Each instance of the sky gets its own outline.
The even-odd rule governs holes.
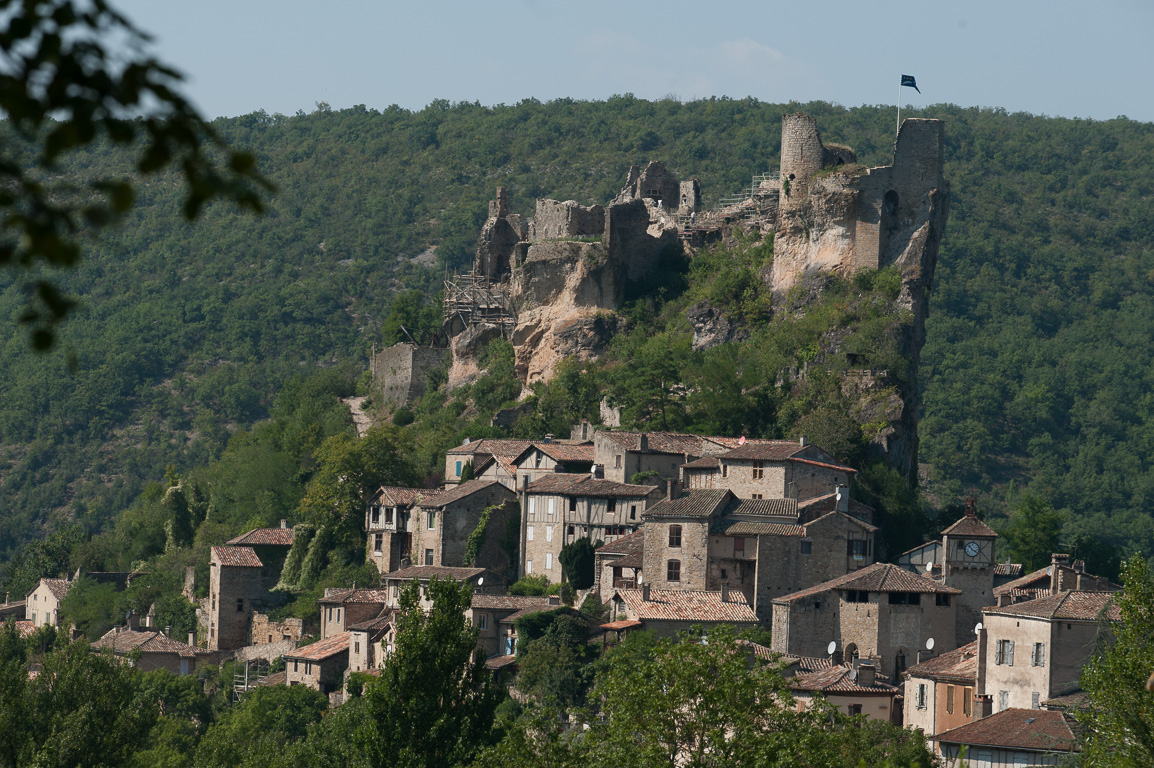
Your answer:
[[[155,39],[151,52],[186,75],[185,92],[207,117],[244,115],[260,110],[288,115],[315,110],[319,101],[338,109],[359,105],[381,110],[393,104],[417,111],[435,99],[493,104],[564,98],[598,100],[626,92],[647,99],[723,96],[778,102],[823,100],[847,106],[897,103],[901,74],[913,75],[922,93],[901,87],[902,105],[925,106],[940,103],[1001,108],[1014,112],[1105,120],[1120,116],[1154,123],[1154,3],[1149,0],[965,0],[961,2],[822,1],[640,2],[633,0],[420,0],[330,0],[324,3],[305,0],[113,0],[113,4]]]

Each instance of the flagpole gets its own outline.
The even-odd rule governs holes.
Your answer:
[[[897,117],[897,121],[895,129],[895,137],[900,131],[900,109],[901,89],[903,86],[899,83],[899,93],[898,102]]]

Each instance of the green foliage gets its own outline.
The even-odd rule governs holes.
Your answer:
[[[459,482],[465,482],[468,480],[474,479],[474,467],[472,461],[468,461],[463,465],[460,477]]]
[[[1145,687],[1154,670],[1154,583],[1148,563],[1142,557],[1134,556],[1126,563],[1123,575],[1124,591],[1115,597],[1121,613],[1121,623],[1110,626],[1113,642],[1104,645],[1082,672],[1082,685],[1089,695],[1090,707],[1075,713],[1085,729],[1084,753],[1086,765],[1141,766],[1154,764],[1154,692]]]
[[[629,484],[640,485],[646,484],[655,485],[659,485],[663,482],[661,473],[653,470],[635,472],[629,480]]]
[[[548,578],[543,574],[529,574],[522,577],[516,582],[510,586],[508,591],[510,595],[531,596],[541,596],[546,594],[549,586]]]
[[[558,558],[562,566],[562,574],[573,589],[579,590],[587,589],[593,585],[595,578],[595,546],[589,538],[579,538],[563,546]]]
[[[316,528],[308,523],[301,523],[293,527],[293,543],[285,560],[277,587],[283,589],[296,587],[300,584],[302,576],[304,564],[312,542],[316,534]]]
[[[999,535],[1012,560],[1023,564],[1024,569],[1031,571],[1045,566],[1050,563],[1052,553],[1059,551],[1059,539],[1061,528],[1061,516],[1048,504],[1034,494],[1026,493],[1017,505],[1008,523],[999,530]]]
[[[582,614],[591,622],[595,624],[601,624],[608,620],[609,611],[608,607],[602,603],[595,592],[590,592],[583,600],[579,609]]]
[[[470,566],[475,565],[476,558],[487,535],[487,530],[493,513],[501,509],[503,505],[492,505],[484,509],[476,527],[467,537],[464,558],[465,564]],[[471,470],[471,462],[465,466]]]
[[[413,423],[415,416],[411,410],[404,408],[400,408],[393,414],[392,423],[398,427],[403,427]]]
[[[247,694],[239,704],[222,715],[219,720],[206,730],[196,750],[195,763],[199,768],[256,768],[267,764],[270,757],[276,756],[296,742],[305,739],[308,726],[319,721],[329,706],[326,695],[305,686],[269,686],[258,688]]]
[[[442,334],[441,327],[443,322],[441,305],[442,293],[431,297],[421,290],[414,289],[401,292],[394,296],[382,327],[381,339],[385,347],[404,342],[430,345]]]

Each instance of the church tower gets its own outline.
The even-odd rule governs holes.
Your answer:
[[[981,608],[995,605],[994,590],[994,545],[998,534],[977,517],[975,499],[971,496],[967,500],[964,516],[942,532],[942,577],[945,585],[962,590],[962,594],[957,597],[956,641],[958,646],[965,645],[974,639],[973,630],[976,624],[981,621]]]

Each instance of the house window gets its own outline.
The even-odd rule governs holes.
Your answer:
[[[855,560],[863,560],[866,554],[866,546],[867,542],[864,540],[847,540],[847,555]]]
[[[812,541],[808,540],[802,540],[800,543],[800,553],[803,555],[812,555]]]
[[[359,640],[354,642],[354,653],[359,655],[360,651],[360,647]]]
[[[526,560],[526,574],[533,574],[533,560]]]
[[[999,691],[999,711],[1003,711],[1009,707],[1009,692],[1005,690]]]
[[[483,613],[478,616],[478,628],[482,630],[487,630],[487,614]]]
[[[899,650],[895,655],[895,680],[906,668],[906,657],[903,650]]]
[[[667,581],[672,582],[680,582],[680,567],[681,565],[680,560],[672,559],[667,562]]]
[[[526,533],[526,537],[527,541],[534,541],[535,530],[534,526],[529,525],[531,526],[527,526]]]
[[[954,707],[955,685],[947,685],[946,690],[946,712],[952,714],[954,711]]]
[[[425,555],[424,560],[426,566],[432,566],[434,563],[434,550],[430,548],[425,549]]]
[[[371,507],[371,523],[374,527],[379,524],[380,514],[380,507],[376,505]]]
[[[546,527],[546,541],[551,542],[553,537],[552,535],[553,527],[554,526],[550,525]]]
[[[920,605],[920,593],[913,593],[891,592],[888,595],[888,601],[890,605]]]
[[[552,553],[546,553],[546,570],[552,570]]]
[[[915,701],[915,705],[917,709],[927,709],[927,685],[923,683],[919,683],[917,686]]]
[[[237,612],[243,612],[244,609],[243,604],[243,598],[237,598],[237,604],[236,608]]]
[[[577,512],[577,497],[569,497],[569,504],[568,506],[569,512]]]
[[[729,469],[728,465],[723,463],[721,466],[721,475],[724,479],[728,477],[728,469]]]
[[[429,530],[434,530],[435,526],[435,515],[434,511],[430,510],[426,512],[427,528]]]
[[[616,510],[616,499],[612,498],[607,500],[607,513],[611,514],[615,514]]]
[[[950,594],[937,594],[935,599],[936,601],[936,605],[939,606],[948,607],[950,604]]]
[[[575,534],[575,528],[573,525],[569,525],[567,531],[567,533],[569,537],[573,537]]]
[[[967,717],[971,716],[972,710],[972,687],[963,687],[962,696],[962,703],[963,715]]]
[[[377,554],[381,554],[383,549],[383,534],[379,533],[374,535],[374,552]]]
[[[549,516],[554,514],[554,507],[555,497],[549,497],[548,502],[548,511]]]
[[[763,479],[764,475],[764,466],[762,461],[755,461],[753,465],[752,474],[752,479]]]
[[[742,560],[745,556],[745,537],[734,537],[734,557]]]
[[[846,594],[846,601],[850,603],[868,603],[869,601],[868,597],[869,593],[868,591],[860,590],[848,590]]]
[[[336,621],[339,623],[341,621],[341,617],[340,608],[336,608]]]
[[[1039,667],[1044,666],[1045,662],[1045,647],[1044,643],[1038,642],[1033,644],[1032,661],[1032,665]]]
[[[1014,648],[1014,642],[1010,640],[997,640],[995,648],[995,665],[1002,665],[1013,666]]]
[[[537,500],[535,496],[531,496],[529,499],[529,515],[534,515],[536,510],[536,502]]]
[[[755,500],[759,500],[763,499],[763,495],[759,493],[754,493],[756,494],[751,494],[751,498]]]
[[[862,704],[847,704],[847,710],[849,715],[858,715],[862,714]]]
[[[669,527],[668,538],[668,546],[672,548],[681,548],[682,525],[672,525]]]
[[[620,455],[615,455],[615,468],[621,468],[622,466],[622,456]]]
[[[460,477],[462,473],[462,461],[456,461],[455,470],[457,477]]]
[[[636,520],[636,505],[631,505],[630,510],[630,520]]]
[[[394,509],[391,507],[385,509],[385,521],[386,525],[392,525],[394,518]]]
[[[1034,709],[1040,709],[1040,693],[1036,691],[1032,692],[1031,699],[1031,707]]]

